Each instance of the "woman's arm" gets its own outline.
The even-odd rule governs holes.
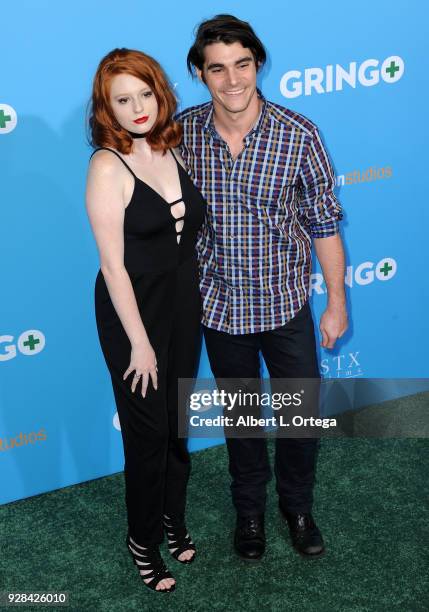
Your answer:
[[[124,170],[120,161],[107,151],[99,151],[93,157],[89,167],[86,196],[86,207],[99,252],[101,270],[107,286],[112,302],[131,344],[132,349],[130,365],[124,375],[125,379],[133,370],[143,374],[142,392],[145,396],[149,374],[156,389],[156,359],[139,312],[131,282],[124,265],[124,252],[123,229],[125,205],[124,198]],[[138,381],[133,384],[133,391]]]

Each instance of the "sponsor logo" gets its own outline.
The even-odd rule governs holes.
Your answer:
[[[367,59],[360,63],[353,61],[346,67],[339,64],[329,65],[323,68],[319,67],[306,68],[304,72],[297,70],[290,70],[281,77],[280,84],[280,93],[287,98],[295,98],[302,95],[309,96],[315,93],[319,94],[330,93],[334,91],[343,91],[344,84],[355,89],[358,84],[365,87],[378,85],[381,80],[389,84],[395,83],[400,80],[404,73],[404,60],[398,56],[390,56],[383,61],[375,59]]]
[[[385,258],[376,263],[369,261],[363,262],[356,267],[352,266],[347,266],[345,277],[345,283],[348,287],[352,288],[355,282],[358,285],[367,285],[373,283],[376,279],[380,281],[387,281],[391,279],[395,276],[397,269],[397,264],[395,260],[391,258]],[[309,295],[311,296],[313,291],[319,294],[325,294],[327,290],[322,273],[313,273],[310,277]]]
[[[391,166],[379,168],[374,167],[361,171],[359,170],[336,176],[336,185],[339,186],[350,185],[367,182],[371,182],[383,179],[388,179],[392,177],[393,172]]]
[[[17,353],[17,348],[22,355],[32,356],[38,354],[44,349],[46,342],[44,334],[39,330],[33,330],[24,331],[19,337],[16,344],[13,343],[15,337],[11,335],[0,335],[0,361],[7,361],[16,357]]]
[[[116,430],[121,431],[121,427],[119,419],[119,416],[117,412],[114,414],[113,421],[113,426]]]
[[[31,432],[27,434],[23,434],[22,432],[18,435],[14,437],[0,437],[0,451],[3,452],[28,445],[29,444],[34,444],[37,442],[42,442],[47,439],[47,435],[46,430],[43,428],[36,432]]]
[[[354,352],[349,352],[339,355],[331,356],[321,359],[320,365],[321,375],[324,378],[353,378],[363,376],[363,372],[359,357],[360,353],[358,350]]]
[[[12,132],[15,128],[17,124],[17,115],[15,110],[9,105],[0,103],[0,134],[6,134]]]

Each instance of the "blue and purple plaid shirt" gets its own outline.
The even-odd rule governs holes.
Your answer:
[[[217,134],[213,121],[213,106],[211,102],[187,109],[177,117],[184,129],[181,153],[190,176],[207,201],[207,216],[197,242],[200,273],[200,286],[203,302],[203,325],[232,334],[248,334],[281,327],[296,315],[307,300],[311,267],[311,239],[333,236],[338,232],[338,220],[342,217],[341,208],[333,192],[335,180],[330,162],[315,125],[303,116],[267,100],[258,91],[263,103],[261,114],[255,126],[244,139],[244,148],[234,161],[226,142]]]

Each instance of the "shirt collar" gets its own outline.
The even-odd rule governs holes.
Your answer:
[[[257,121],[254,126],[246,136],[244,140],[247,142],[255,135],[267,129],[269,121],[269,115],[267,107],[267,101],[263,95],[259,88],[257,88],[257,94],[262,103],[262,107]],[[213,116],[214,112],[213,103],[210,103],[206,113],[201,118],[204,130],[215,138],[220,138],[214,125]]]

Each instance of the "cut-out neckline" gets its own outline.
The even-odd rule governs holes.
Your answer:
[[[162,205],[170,207],[169,214],[174,223],[175,232],[177,240],[177,244],[180,244],[181,236],[184,226],[184,218],[185,220],[187,210],[185,202],[183,198],[183,185],[180,170],[183,169],[170,148],[169,151],[175,162],[176,163],[177,173],[181,195],[180,197],[172,202],[168,202],[165,197],[161,195],[158,191],[148,183],[136,175],[132,169],[118,152],[113,149],[106,147],[101,147],[97,150],[105,149],[110,151],[118,157],[129,171],[134,179],[134,188],[129,202],[125,208],[127,210],[133,198],[135,190],[135,186],[137,181],[144,185],[147,188],[165,204]],[[172,207],[180,203],[183,203],[183,215],[176,218],[172,212]],[[177,224],[182,223],[180,231],[177,230]]]
[[[142,183],[147,187],[155,194],[166,204],[170,206],[183,200],[183,188],[182,181],[180,173],[179,163],[173,153],[169,150],[176,164],[180,190],[181,196],[180,198],[170,203],[155,189],[148,183],[139,177],[130,169],[135,179]]]
[[[184,221],[186,214],[186,205],[183,198],[183,189],[182,180],[180,172],[180,165],[173,153],[169,150],[176,164],[178,178],[181,196],[177,199],[171,202],[169,202],[155,189],[145,181],[141,179],[131,170],[135,180],[139,181],[146,187],[152,191],[163,203],[169,207],[169,213],[173,222],[176,236],[177,244],[180,244],[182,234],[184,227]],[[184,210],[182,215],[176,218],[171,208],[181,203],[183,203]],[[179,222],[180,231],[178,231],[177,226]],[[180,228],[180,223],[182,224]]]

